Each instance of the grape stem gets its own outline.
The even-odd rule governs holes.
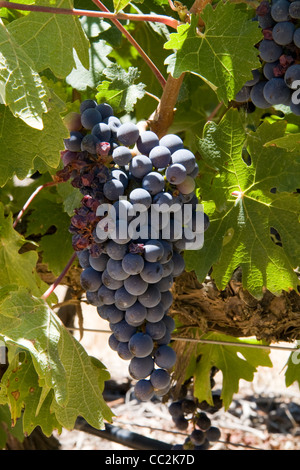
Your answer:
[[[153,62],[138,43],[136,41],[133,37],[116,18],[115,14],[115,18],[111,18],[112,23],[113,23],[126,38],[137,51],[145,62],[149,67],[154,74],[157,79],[162,87],[163,89],[166,84],[166,80]],[[99,0],[93,0],[93,3],[104,13],[109,13],[109,11],[103,3]],[[156,16],[154,15],[140,15],[141,16]],[[140,16],[138,15],[133,15],[134,16]],[[144,21],[149,21],[145,19]],[[168,23],[163,23],[166,24]]]
[[[46,300],[56,288],[60,283],[72,265],[77,257],[77,253],[75,251],[61,273],[57,278],[55,281],[47,290],[41,297],[41,299]]]
[[[46,183],[36,188],[36,189],[31,195],[25,203],[23,207],[16,218],[13,224],[13,228],[15,228],[18,223],[29,206],[38,193],[43,189],[50,186],[56,185],[59,182],[55,181],[51,181],[51,182]]]

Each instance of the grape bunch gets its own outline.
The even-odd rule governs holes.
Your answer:
[[[193,393],[193,382],[191,377],[182,385],[178,399],[171,402],[168,409],[175,427],[182,432],[188,430],[189,434],[183,444],[177,444],[173,446],[173,450],[209,450],[211,443],[219,440],[221,436],[220,428],[213,426],[208,413],[212,414],[222,408],[222,401],[217,393],[213,395],[213,406],[204,401],[199,403]],[[219,370],[213,367],[211,371],[211,385],[213,388],[213,375]]]
[[[183,251],[191,240],[186,235],[186,226],[194,233],[207,230],[209,219],[202,211],[203,223],[200,229],[197,224],[198,199],[195,193],[195,178],[199,172],[194,154],[184,147],[181,138],[173,134],[166,135],[160,139],[150,130],[140,131],[136,124],[129,122],[121,123],[108,103],[97,104],[93,99],[81,102],[80,113],[73,113],[65,120],[71,136],[64,141],[65,149],[61,154],[63,167],[56,176],[62,181],[71,180],[71,184],[84,194],[80,205],[71,220],[72,243],[82,269],[81,284],[86,293],[87,301],[96,308],[100,317],[107,321],[110,329],[109,346],[123,359],[129,362],[129,374],[136,382],[134,390],[137,398],[143,402],[155,396],[162,396],[171,388],[171,372],[176,360],[176,354],[170,343],[175,324],[173,318],[168,314],[173,298],[171,291],[174,279],[184,271]],[[178,212],[182,213],[182,218],[175,217]],[[184,210],[189,205],[190,211]]]
[[[261,63],[261,67],[252,71],[253,78],[245,83],[241,90],[236,94],[235,101],[239,103],[252,103],[256,107],[262,109],[266,109],[272,106],[282,104],[290,107],[291,112],[296,115],[300,115],[300,95],[299,91],[300,69],[300,0],[272,0],[271,3],[267,0],[263,0],[256,9],[256,19],[263,34],[263,38],[257,46]]]

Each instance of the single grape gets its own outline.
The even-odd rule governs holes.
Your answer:
[[[87,108],[81,115],[81,120],[82,126],[86,129],[91,130],[96,124],[101,122],[102,121],[102,117],[99,111],[95,108]]]
[[[281,22],[290,20],[289,19],[290,15],[289,11],[290,5],[289,1],[285,0],[279,0],[271,5],[271,15],[273,19],[277,22]]]
[[[124,319],[124,312],[120,310],[114,305],[107,305],[105,309],[105,314],[107,318],[107,321],[112,324],[118,323]]]
[[[163,246],[164,249],[164,253],[161,259],[160,258],[160,263],[163,264],[167,262],[171,259],[173,255],[173,251],[172,244],[168,242],[165,240],[160,240],[160,242]]]
[[[183,412],[187,414],[194,413],[197,407],[196,403],[192,399],[184,398],[182,401],[182,408]]]
[[[140,274],[136,274],[138,275],[131,275],[126,279],[124,281],[124,286],[127,291],[131,294],[135,296],[139,296],[145,293],[148,287],[148,282],[143,279]]]
[[[98,290],[101,287],[102,283],[102,273],[99,272],[95,270],[91,267],[87,267],[87,268],[83,270],[80,276],[80,281],[82,288],[86,291],[94,292]]]
[[[112,153],[112,157],[115,163],[121,166],[124,166],[130,162],[132,158],[131,150],[127,147],[123,146],[119,146],[115,148]]]
[[[300,19],[300,1],[293,1],[289,6],[289,15],[294,19]]]
[[[130,122],[122,124],[119,128],[118,127],[116,138],[117,136],[118,141],[127,146],[131,146],[135,144],[139,136],[139,131],[138,127],[134,124]]]
[[[170,150],[166,147],[161,145],[158,145],[151,150],[149,154],[149,159],[151,160],[152,164],[155,168],[160,169],[166,168],[169,164],[171,160],[171,154]]]
[[[154,307],[153,307],[146,309],[146,314],[145,318],[148,322],[152,322],[154,323],[159,321],[163,319],[165,310],[162,303],[159,303],[159,304]]]
[[[132,204],[139,204],[143,205],[147,210],[150,206],[152,201],[151,194],[146,190],[142,188],[137,188],[133,190],[132,190],[129,195],[129,199]]]
[[[140,273],[141,278],[146,282],[152,284],[156,283],[162,279],[163,275],[163,269],[162,265],[158,262],[148,262],[146,261],[142,270]]]
[[[150,377],[150,381],[154,388],[159,390],[164,389],[170,385],[170,375],[166,370],[162,369],[156,369],[151,373]]]
[[[133,334],[130,339],[129,342],[129,349],[135,357],[143,358],[148,356],[152,353],[153,347],[154,345],[153,340],[149,334],[140,332],[136,332],[138,333]]]
[[[135,275],[140,274],[144,267],[144,260],[142,256],[138,254],[131,253],[127,253],[124,257],[122,261],[122,267],[127,274],[131,275]]]
[[[108,272],[111,277],[117,280],[123,281],[129,277],[129,274],[125,272],[122,266],[122,260],[117,260],[110,258],[107,263],[106,268]]]
[[[161,242],[157,240],[148,240],[145,244],[144,246],[144,250],[143,255],[146,261],[151,262],[155,262],[160,261],[164,254],[164,248]]]
[[[174,319],[170,316],[166,314],[165,314],[162,319],[165,324],[168,331],[173,332],[173,331],[175,328],[175,323]]]
[[[96,136],[91,134],[88,134],[84,136],[81,142],[81,151],[86,151],[94,155],[98,152],[97,151],[96,149],[99,142],[99,141]]]
[[[166,179],[172,184],[179,185],[177,184],[183,183],[187,175],[187,171],[185,167],[181,164],[177,163],[173,164],[172,164],[167,168],[166,173]]]
[[[128,345],[130,343],[126,342],[119,342],[119,343],[116,350],[120,358],[121,358],[124,360],[129,360],[133,358],[133,354],[130,351]]]
[[[170,150],[171,154],[178,150],[183,149],[183,142],[180,137],[174,134],[167,134],[160,139],[159,144],[166,147]]]
[[[90,255],[89,256],[89,263],[92,268],[97,271],[103,272],[106,268],[107,263],[109,259],[109,257],[107,254],[103,253],[98,256],[99,257],[94,257]]]
[[[129,293],[125,288],[124,286],[115,291],[115,305],[121,310],[126,310],[134,304],[137,300],[137,296]]]
[[[119,322],[112,325],[110,325],[113,333],[118,341],[125,342],[129,342],[130,338],[136,333],[136,327],[129,325],[124,319]]]
[[[185,416],[184,415],[181,404],[183,403],[180,401],[176,401],[174,402],[173,402],[169,405],[168,410],[171,416],[175,418],[181,417]]]
[[[276,62],[265,63],[264,67],[263,68],[263,73],[265,77],[269,80],[275,77],[274,71],[277,66],[279,65],[279,61],[274,61]]]
[[[293,64],[295,65],[291,65],[287,70],[285,74],[284,79],[285,82],[288,87],[293,88],[293,83],[296,81],[300,80],[300,65],[298,64]]]
[[[112,138],[115,138],[117,133],[118,128],[121,126],[121,122],[117,117],[113,116],[108,116],[107,118],[103,119],[103,123],[107,125],[108,125],[109,129],[110,129]]]
[[[300,28],[299,28],[295,30],[293,37],[293,41],[296,46],[296,47],[300,48]]]
[[[211,421],[209,417],[204,412],[200,412],[197,416],[195,423],[197,427],[199,427],[201,430],[206,431],[211,427]]]
[[[171,369],[174,365],[176,361],[176,354],[174,350],[171,346],[165,345],[161,345],[156,351],[154,357],[155,362],[157,366],[165,369]]]
[[[90,255],[90,251],[88,249],[84,249],[84,250],[77,252],[77,255],[79,263],[82,268],[86,268],[90,266],[89,259]]]
[[[153,323],[148,321],[146,323],[146,328],[145,330],[148,335],[154,340],[158,340],[162,338],[163,338],[167,331],[165,323],[161,320]]]
[[[109,347],[114,351],[117,351],[119,343],[120,343],[116,338],[114,334],[112,334],[109,336],[108,343]]]
[[[151,161],[150,158],[145,155],[137,155],[132,158],[132,159],[130,163],[129,168],[130,171],[133,176],[139,179],[141,179],[150,172],[151,172],[153,166]]]
[[[190,439],[193,444],[196,445],[202,445],[205,441],[205,439],[206,437],[204,432],[200,430],[195,429],[191,432],[190,437]]]
[[[155,147],[159,145],[159,140],[157,136],[154,132],[150,131],[143,131],[138,138],[136,144],[138,149],[141,154],[146,155],[148,156],[151,150]]]
[[[252,88],[250,96],[252,101],[255,106],[262,109],[266,109],[270,107],[270,103],[265,100],[263,92],[264,88],[264,87],[267,82],[268,81],[261,81]]]
[[[128,248],[126,244],[121,245],[112,240],[108,240],[106,244],[106,252],[109,258],[111,258],[114,260],[122,260],[127,252],[127,248]]]
[[[142,181],[142,186],[144,190],[148,191],[150,195],[154,195],[162,191],[163,191],[165,184],[164,178],[160,173],[156,172],[151,172],[144,176],[144,177]]]
[[[70,133],[70,137],[66,139],[64,139],[64,144],[66,149],[73,152],[80,152],[81,150],[81,144],[83,137],[83,136],[80,132],[76,131],[71,131]]]
[[[80,105],[80,113],[82,114],[86,109],[91,108],[96,108],[97,104],[97,102],[91,99],[85,99],[87,100],[82,101]]]
[[[181,193],[185,194],[189,194],[195,190],[196,184],[194,178],[188,175],[181,184],[177,184],[177,188]]]
[[[172,163],[177,163],[182,164],[186,169],[188,174],[189,173],[194,169],[196,162],[196,160],[194,154],[190,151],[186,149],[182,149],[175,151],[172,155]]]
[[[266,62],[273,62],[279,59],[283,52],[282,46],[279,45],[274,42],[276,41],[263,39],[260,43],[259,46],[259,51],[261,59]]]
[[[97,104],[96,108],[101,114],[103,120],[108,118],[114,115],[114,112],[112,107],[107,103],[99,103],[101,104]]]
[[[263,93],[266,100],[272,105],[284,103],[289,100],[291,93],[283,78],[273,78],[268,81],[264,87]]]
[[[221,437],[221,433],[220,429],[214,426],[211,426],[206,432],[206,437],[210,443],[211,442],[218,441]]]
[[[154,389],[150,381],[149,380],[141,379],[136,384],[134,388],[134,392],[137,399],[141,401],[147,401],[151,399],[153,397],[154,393]]]
[[[131,377],[137,380],[144,379],[149,376],[152,372],[154,368],[154,362],[153,358],[149,355],[149,356],[143,358],[133,357],[130,362],[128,370]]]
[[[162,277],[166,277],[170,275],[172,275],[174,268],[174,263],[172,259],[171,258],[168,262],[163,264],[162,267],[163,270]]]
[[[188,428],[189,422],[184,416],[180,416],[178,417],[172,417],[172,419],[177,429],[181,431],[185,431]]]
[[[172,258],[173,262],[173,269],[172,273],[173,277],[177,277],[183,273],[185,268],[185,262],[183,256],[179,253],[174,251],[173,254]]]
[[[253,78],[245,82],[245,85],[251,87],[258,83],[260,79],[260,71],[259,69],[255,69],[251,71],[252,73]]]
[[[99,298],[98,295],[98,291],[94,291],[94,292],[87,291],[86,294],[87,302],[92,305],[98,307],[98,306],[102,306],[102,302]]]
[[[277,23],[274,27],[272,31],[272,35],[273,39],[277,44],[282,45],[286,45],[292,42],[294,33],[295,27],[293,23],[286,21],[282,21],[284,22]]]
[[[132,306],[127,309],[126,308],[125,319],[128,323],[129,324],[133,326],[139,326],[143,324],[147,316],[147,309],[138,301],[136,301]]]
[[[250,97],[251,87],[249,86],[244,85],[241,89],[236,95],[234,99],[236,101],[239,103],[242,103],[248,101]]]
[[[139,300],[141,304],[147,308],[156,307],[154,306],[158,305],[161,299],[161,294],[157,287],[155,286],[156,285],[150,284],[147,289],[145,293],[139,296]]]
[[[165,292],[171,289],[173,284],[173,282],[174,280],[172,275],[168,275],[168,276],[161,278],[161,280],[156,283],[156,285],[157,289],[161,292]]]
[[[115,298],[115,291],[111,289],[110,289],[104,285],[103,285],[99,288],[98,292],[98,296],[99,298],[103,303],[105,305],[110,305],[114,304]]]
[[[103,193],[105,197],[111,201],[116,201],[119,197],[124,195],[125,188],[121,181],[120,181],[116,179],[113,179],[106,182],[103,187]]]
[[[114,279],[109,275],[107,270],[105,269],[102,274],[102,283],[108,288],[112,290],[116,290],[121,287],[123,286],[123,281]]]

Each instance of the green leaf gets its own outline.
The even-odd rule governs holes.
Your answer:
[[[80,344],[65,328],[59,319],[43,300],[31,297],[24,289],[10,293],[0,304],[0,333],[4,337],[7,345],[16,345],[30,354],[38,378],[35,382],[35,390],[28,394],[28,383],[32,382],[33,370],[28,363],[23,366],[32,377],[27,382],[26,370],[23,373],[24,379],[16,390],[20,392],[24,402],[28,402],[28,417],[24,416],[26,432],[31,432],[34,426],[39,424],[49,432],[55,423],[69,430],[73,429],[77,417],[82,416],[88,421],[90,425],[98,429],[103,427],[103,419],[110,421],[112,414],[105,402],[102,395],[104,381],[108,379],[109,375],[101,362],[89,357],[85,350]],[[1,402],[5,394],[9,401],[8,382],[3,379],[1,383]],[[49,411],[54,414],[51,426],[47,429],[47,420],[49,420]],[[21,405],[14,409],[16,414],[20,413]],[[37,383],[40,388],[36,394]]]
[[[287,134],[283,137],[277,138],[267,143],[266,146],[277,147],[282,148],[293,151],[299,149],[300,143],[300,133],[295,133],[291,134]]]
[[[79,19],[71,15],[54,14],[41,12],[32,12],[26,16],[14,21],[7,28],[16,41],[24,50],[33,61],[38,72],[48,68],[52,70],[55,75],[60,78],[66,77],[71,71],[74,65],[73,48],[75,49],[82,64],[87,68],[89,67],[89,60],[88,53],[89,43],[82,29]],[[59,8],[73,9],[73,2],[70,0],[59,0],[51,2],[51,6]],[[40,0],[35,5],[49,5],[49,2],[45,0]]]
[[[212,276],[220,290],[225,287],[235,269],[240,266],[242,270],[243,286],[256,297],[261,297],[265,288],[276,294],[280,294],[283,290],[297,289],[298,281],[295,271],[300,262],[300,251],[298,242],[300,235],[299,215],[300,211],[300,197],[296,192],[300,178],[300,158],[299,153],[277,148],[264,146],[267,142],[284,134],[285,122],[277,122],[273,124],[264,123],[257,130],[248,136],[248,149],[251,159],[251,164],[247,165],[242,157],[246,136],[238,111],[230,109],[218,125],[210,123],[205,127],[204,136],[199,142],[198,148],[205,163],[217,172],[207,172],[207,177],[200,175],[198,182],[203,200],[213,200],[216,210],[210,213],[210,225],[204,236],[204,247],[197,252],[186,250],[185,257],[188,270],[195,270],[200,280],[204,279],[211,266],[213,266]],[[276,230],[280,237],[280,244],[274,242],[271,237],[271,228]],[[273,188],[277,188],[275,194]]]
[[[95,89],[101,81],[102,74],[104,69],[112,63],[107,57],[113,49],[103,40],[99,40],[96,42],[91,42],[89,52],[89,60],[90,64],[88,68],[84,66],[79,59],[75,50],[74,55],[75,65],[73,69],[66,79],[66,82],[74,88],[80,91],[84,91],[88,88]]]
[[[74,188],[70,183],[70,181],[63,183],[61,183],[57,186],[57,190],[58,194],[62,197],[64,211],[69,215],[67,216],[71,217],[74,215],[74,210],[80,206],[80,203],[82,199],[82,194],[78,188]]]
[[[138,99],[141,99],[145,93],[145,86],[143,83],[133,84],[139,78],[140,74],[138,70],[133,67],[129,67],[128,72],[127,72],[118,65],[112,64],[102,72],[107,77],[109,81],[103,81],[97,88],[98,92],[95,98],[100,102],[105,101],[109,102],[116,112],[124,110],[128,112],[132,111]]]
[[[8,106],[15,117],[19,118],[29,126],[35,129],[43,129],[43,115],[47,110],[46,106],[43,100],[46,98],[46,90],[43,85],[40,77],[35,69],[34,63],[25,51],[10,33],[0,19],[0,95],[2,102]]]
[[[130,0],[113,0],[114,5],[114,9],[116,13],[125,8],[130,2]]]
[[[238,392],[239,388],[239,382],[241,379],[252,382],[258,366],[272,367],[272,363],[269,357],[270,349],[262,349],[244,346],[241,344],[243,341],[234,337],[211,332],[200,337],[205,340],[234,342],[238,346],[232,346],[213,344],[198,344],[195,353],[192,357],[199,357],[199,361],[194,361],[193,372],[195,384],[194,387],[194,394],[200,402],[204,400],[212,404],[212,398],[210,382],[211,367],[216,366],[222,373],[222,391],[221,396],[225,410],[227,410],[232,400],[234,394]],[[262,343],[255,340],[247,339],[248,343],[260,345]]]
[[[300,344],[299,340],[297,340],[298,348],[298,350],[291,353],[286,364],[285,381],[287,388],[295,382],[297,382],[300,389],[300,353],[299,344]]]
[[[68,137],[68,132],[55,105],[50,101],[48,104],[49,110],[44,116],[44,127],[43,132],[29,127],[22,121],[13,117],[8,108],[0,104],[0,145],[1,149],[0,162],[0,186],[4,186],[9,178],[12,178],[15,174],[19,179],[24,179],[33,167],[35,159],[39,159],[50,168],[57,168],[60,162],[60,152],[63,148],[63,139]]]
[[[35,269],[38,258],[37,253],[33,251],[28,251],[21,254],[19,252],[25,242],[24,238],[16,231],[12,228],[12,219],[11,215],[5,218],[2,204],[0,204],[0,280],[0,288],[8,284],[17,284],[26,288],[33,294],[38,296],[41,295],[46,288],[46,284],[42,283],[36,274]]]
[[[213,8],[210,4],[205,7],[201,16],[205,24],[205,29],[203,33],[197,33],[197,18],[193,17],[190,25],[180,25],[177,33],[170,34],[170,40],[165,44],[165,48],[177,50],[176,59],[173,69],[172,74],[176,79],[183,73],[188,71],[197,74],[215,90],[220,101],[226,103],[234,98],[236,94],[242,87],[246,81],[252,78],[251,70],[260,67],[257,50],[254,46],[261,38],[261,33],[256,23],[252,21],[246,6],[233,4],[229,2],[220,2]]]
[[[62,204],[56,201],[48,192],[44,192],[44,194],[31,205],[31,210],[33,211],[28,219],[26,229],[26,233],[29,238],[34,234],[42,236],[38,244],[39,246],[38,251],[42,253],[43,262],[47,264],[50,271],[57,276],[61,273],[73,253],[72,241],[72,237],[69,231],[70,221],[70,217],[63,210]],[[50,227],[52,228],[51,232],[48,234]],[[55,226],[55,233],[52,232]]]

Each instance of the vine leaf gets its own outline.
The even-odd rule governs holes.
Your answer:
[[[272,367],[272,363],[269,357],[270,349],[260,349],[251,347],[243,346],[242,341],[234,337],[212,332],[204,335],[200,338],[207,340],[235,342],[238,346],[232,346],[213,344],[198,344],[196,352],[193,356],[192,363],[189,367],[189,372],[193,374],[195,383],[194,388],[194,395],[201,401],[206,401],[213,405],[210,382],[211,370],[213,366],[217,367],[222,373],[222,389],[221,398],[226,411],[231,404],[233,395],[238,392],[240,379],[252,382],[258,366]],[[260,345],[262,343],[255,340],[247,340],[248,343]],[[199,357],[199,360],[194,359]]]
[[[177,79],[183,72],[190,72],[199,75],[216,91],[218,98],[226,104],[235,97],[236,93],[240,90],[246,81],[252,78],[251,70],[260,67],[257,50],[254,45],[261,40],[261,34],[256,22],[251,21],[250,13],[245,5],[238,5],[228,2],[218,2],[214,9],[210,4],[206,6],[201,15],[205,25],[204,33],[197,34],[197,17],[193,17],[190,25],[180,25],[177,33],[171,33],[169,41],[163,46],[167,49],[177,50],[176,59],[172,61],[172,75]]]
[[[98,40],[94,42],[91,42],[89,50],[89,60],[90,64],[88,68],[80,61],[75,50],[74,55],[75,66],[67,77],[66,80],[69,85],[80,91],[85,91],[88,87],[92,89],[96,88],[100,81],[104,69],[112,63],[107,56],[111,53],[112,49],[104,40]]]
[[[300,178],[300,158],[299,153],[273,147],[267,147],[266,143],[284,134],[286,123],[281,121],[273,124],[263,123],[256,131],[249,134],[247,141],[251,164],[247,164],[242,157],[245,146],[246,135],[238,111],[230,109],[219,124],[209,123],[205,126],[203,138],[199,140],[198,149],[205,163],[215,171],[200,175],[198,181],[200,194],[204,201],[213,201],[215,210],[210,207],[210,225],[204,236],[204,247],[197,252],[186,250],[185,257],[188,270],[195,270],[200,281],[204,279],[207,272],[213,266],[212,275],[219,289],[224,289],[236,268],[241,267],[243,285],[254,297],[261,297],[265,288],[276,294],[280,294],[283,290],[297,289],[298,279],[295,270],[300,261],[300,250],[298,241],[300,237],[299,215],[300,211],[300,195],[296,192]],[[279,238],[275,244],[271,236],[275,232]]]
[[[140,73],[136,67],[129,67],[128,72],[127,72],[118,65],[112,64],[111,66],[106,68],[102,73],[109,79],[104,81],[97,87],[98,92],[96,98],[99,102],[107,100],[115,110],[116,112],[124,110],[128,112],[132,111],[138,99],[141,99],[145,93],[145,85],[142,83],[135,84],[134,82],[139,78]]]
[[[0,274],[0,285],[3,286],[10,284],[17,284],[26,288],[34,295],[41,295],[48,286],[42,282],[35,271],[36,264],[38,259],[38,254],[34,251],[28,251],[21,254],[19,252],[26,240],[16,231],[12,228],[12,219],[11,215],[5,217],[3,205],[0,203],[0,263],[1,267]]]
[[[22,288],[5,296],[0,304],[0,332],[8,345],[14,345],[26,351],[31,358],[34,368],[30,368],[31,384],[34,370],[37,376],[34,390],[30,393],[20,384],[20,391],[17,387],[15,395],[20,392],[21,400],[28,404],[26,432],[31,432],[38,423],[49,434],[53,425],[57,428],[57,424],[70,430],[74,428],[76,417],[81,416],[88,421],[90,425],[98,429],[102,428],[104,419],[111,421],[112,414],[104,400],[102,394],[104,383],[110,376],[101,362],[89,356],[82,346],[65,328],[59,319],[43,300],[32,297],[26,290]],[[7,388],[9,384],[4,375],[1,383],[0,400],[3,404],[5,398],[9,401],[11,394]],[[50,428],[48,423],[50,410],[54,414]],[[15,408],[15,417],[20,413],[21,406]],[[24,363],[24,367],[29,368],[29,364]],[[10,368],[7,375],[13,372]]]
[[[58,276],[63,270],[73,253],[72,242],[72,238],[69,230],[70,222],[70,218],[63,210],[62,204],[57,202],[55,196],[45,190],[39,199],[32,203],[31,208],[32,212],[27,222],[26,233],[28,239],[33,234],[38,235],[42,235],[38,243],[39,247],[37,251],[42,253],[43,262],[47,264],[49,269],[54,275]],[[55,234],[52,229],[48,234],[49,228],[55,228]]]
[[[15,119],[7,107],[0,105],[0,146],[1,150],[0,161],[0,187],[4,186],[9,178],[12,178],[15,174],[18,178],[23,179],[27,176],[28,172],[33,168],[34,160],[39,159],[50,168],[57,168],[60,162],[60,152],[62,148],[63,139],[68,137],[68,132],[54,103],[49,101],[48,106],[49,110],[44,116],[44,127],[43,132],[29,127],[20,119]]]
[[[298,348],[298,350],[291,353],[286,364],[285,381],[287,388],[295,382],[297,382],[300,388],[300,373],[299,369],[300,359],[300,353],[299,344],[300,344],[299,340],[297,340]]]
[[[16,41],[34,62],[36,70],[40,72],[48,68],[51,69],[55,76],[59,78],[65,78],[71,71],[74,65],[73,48],[75,49],[82,64],[87,68],[89,67],[89,58],[88,54],[89,42],[84,33],[78,18],[70,15],[55,14],[40,12],[30,12],[29,14],[10,23],[8,27],[9,31]],[[72,9],[73,7],[71,0],[60,0],[52,2],[53,7]],[[49,1],[40,0],[35,5],[49,5]]]
[[[43,100],[46,98],[47,93],[42,81],[35,68],[34,63],[10,32],[0,19],[0,95],[2,102],[8,106],[15,117],[19,118],[24,121],[27,125],[35,129],[43,130],[43,115],[47,110],[46,105]]]

